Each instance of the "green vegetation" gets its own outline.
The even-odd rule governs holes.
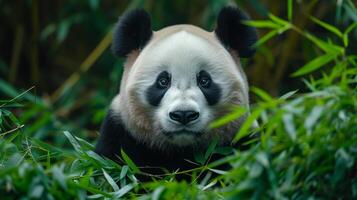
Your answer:
[[[347,0],[333,7],[337,18],[348,20],[348,24],[341,27],[312,16],[307,16],[307,21],[301,22],[294,6],[302,6],[296,2],[288,0],[286,17],[280,17],[276,14],[269,14],[262,20],[250,21],[245,23],[266,31],[258,42],[257,64],[263,63],[261,56],[270,63],[277,63],[278,73],[303,82],[303,87],[296,83],[290,87],[271,87],[264,90],[252,86],[251,92],[255,95],[256,102],[252,106],[251,115],[237,134],[235,140],[250,134],[249,127],[254,120],[259,119],[261,136],[253,141],[251,149],[244,151],[237,151],[221,160],[206,164],[190,171],[193,175],[191,182],[175,181],[175,173],[153,178],[153,182],[139,183],[135,177],[141,173],[139,168],[122,152],[127,165],[121,166],[111,161],[98,156],[93,151],[93,140],[97,133],[89,130],[91,126],[99,124],[105,113],[104,108],[116,90],[111,85],[112,91],[107,91],[108,86],[101,84],[102,90],[87,95],[83,85],[96,83],[90,81],[96,73],[86,74],[95,61],[102,55],[110,41],[110,36],[103,34],[104,39],[82,64],[79,72],[73,74],[58,91],[51,96],[40,97],[33,87],[25,91],[20,91],[7,81],[0,79],[0,90],[8,100],[0,101],[0,193],[2,199],[101,199],[105,198],[178,199],[357,199],[357,60],[356,47],[357,11],[354,4]],[[280,62],[274,60],[283,59],[273,54],[271,43],[280,43],[286,40],[288,48],[293,48],[292,42],[303,41],[303,52],[286,50],[281,54],[288,56],[302,54],[304,59],[298,63],[300,67],[291,71],[279,66],[289,66],[289,60]],[[65,40],[67,31],[53,27],[70,26],[61,24],[50,26],[41,33],[46,36],[56,33],[57,42]],[[114,62],[110,78],[101,78],[113,85],[120,79],[122,60]],[[224,118],[217,120],[211,127],[217,127],[245,113],[240,108]],[[314,28],[325,32],[323,36],[303,26],[308,22],[313,24]],[[229,163],[233,168],[226,171],[216,170],[217,167]],[[210,3],[213,14],[222,5]],[[215,153],[214,143],[205,154]],[[93,8],[98,7],[98,1],[88,1]],[[132,7],[139,5],[141,1],[133,1]],[[105,63],[113,58],[107,58],[99,62]],[[97,18],[101,17],[91,13],[90,17]],[[79,17],[72,21],[77,22],[83,18]],[[316,0],[308,6],[316,6]],[[207,16],[207,22],[211,22],[211,16]],[[275,85],[285,83],[276,81]],[[255,78],[264,77],[256,74]],[[302,89],[296,90],[299,85]]]

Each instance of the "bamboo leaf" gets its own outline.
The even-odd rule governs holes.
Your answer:
[[[218,143],[218,139],[216,137],[210,144],[206,151],[206,152],[204,157],[206,161],[207,160],[209,156],[213,153]]]
[[[282,27],[282,26],[273,22],[269,20],[254,20],[256,21],[251,20],[249,21],[245,21],[243,22],[244,24],[258,28],[267,28],[276,29]]]
[[[349,43],[349,41],[348,36],[351,31],[355,28],[357,27],[357,22],[356,22],[352,24],[345,30],[345,32],[343,34],[343,42],[345,47],[348,47]]]
[[[265,108],[261,107],[256,110],[250,115],[248,117],[245,121],[236,135],[233,140],[233,143],[235,143],[239,141],[242,138],[246,136],[250,133],[249,130],[252,126],[253,124],[263,111],[264,109]]]
[[[126,163],[133,172],[134,173],[140,172],[140,170],[139,169],[129,157],[122,149],[121,152],[122,157]]]
[[[312,110],[310,114],[307,117],[304,123],[305,128],[309,131],[311,131],[312,127],[316,124],[316,122],[321,115],[324,110],[324,107],[320,106],[315,106]]]
[[[288,20],[291,21],[292,20],[293,8],[293,1],[292,0],[288,0]]]
[[[80,180],[80,184],[87,186],[91,185],[90,184],[90,177],[91,177],[93,173],[93,169],[91,168],[89,168],[89,169],[86,173]]]
[[[102,171],[104,175],[105,178],[109,184],[110,184],[114,191],[119,191],[119,187],[118,186],[111,176],[103,169],[102,170]]]
[[[266,34],[255,43],[255,46],[259,46],[263,44],[269,40],[276,35],[280,34],[278,33],[280,32],[276,29],[274,30],[273,30]]]
[[[284,127],[287,133],[293,141],[295,141],[297,136],[296,129],[294,123],[294,117],[292,113],[287,113],[283,115],[283,117]]]
[[[334,44],[328,43],[310,34],[311,33],[303,32],[304,36],[315,44],[321,49],[327,53],[337,54],[341,54],[344,53],[344,48],[340,46]]]
[[[333,60],[336,56],[337,55],[326,54],[325,55],[318,57],[314,59],[308,63],[306,64],[297,71],[292,74],[293,77],[304,75],[312,72],[316,70]]]
[[[232,113],[228,114],[221,118],[212,122],[209,126],[209,128],[214,129],[212,128],[217,128],[229,123],[230,122],[237,119],[243,115],[246,111],[246,109],[242,107],[240,107],[236,109]]]
[[[349,34],[353,29],[357,27],[357,22],[352,23],[349,27],[348,26],[344,33],[345,34]]]
[[[290,26],[291,24],[289,22],[282,19],[272,14],[270,14],[268,15],[271,20],[275,22],[284,26]]]
[[[126,185],[119,190],[113,193],[113,195],[115,199],[119,199],[120,198],[126,194],[135,187],[134,186],[133,184],[129,184],[127,185]]]
[[[285,94],[278,98],[281,99],[287,99],[291,97],[299,91],[297,90],[293,90],[295,91],[291,91]]]
[[[250,90],[256,94],[258,96],[265,101],[271,101],[272,99],[272,98],[268,93],[261,89],[256,87],[251,87]]]
[[[126,176],[129,169],[130,168],[126,165],[125,165],[121,167],[123,168],[122,169],[120,173],[120,179],[126,178],[124,177]]]
[[[76,151],[80,153],[83,153],[82,148],[78,142],[75,138],[70,132],[66,131],[64,131],[64,133],[67,138],[70,142],[74,148],[75,150]]]
[[[335,34],[341,38],[343,37],[343,34],[335,27],[318,19],[312,16],[309,18],[317,24],[329,31]]]

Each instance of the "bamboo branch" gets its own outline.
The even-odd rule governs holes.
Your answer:
[[[66,88],[70,88],[74,86],[80,79],[81,74],[88,71],[90,68],[109,46],[112,40],[112,33],[110,30],[107,34],[97,46],[81,64],[79,70],[71,75],[51,96],[51,98],[50,98],[53,103],[57,101],[63,94]]]
[[[286,41],[286,45],[283,45],[283,47],[282,56],[279,56],[280,58],[274,74],[274,78],[272,80],[272,91],[273,95],[278,95],[278,89],[279,91],[278,85],[281,81],[287,70],[288,65],[288,61],[290,61],[294,51],[295,51],[297,45],[298,45],[299,38],[300,34],[294,31],[290,31],[292,32],[289,32],[287,37],[285,41]],[[307,7],[305,12],[307,16],[308,15],[309,15],[316,6],[317,5],[317,1],[315,0],[310,2]],[[297,23],[297,27],[305,27],[305,29],[308,22],[308,19],[309,18],[305,17],[300,19]]]

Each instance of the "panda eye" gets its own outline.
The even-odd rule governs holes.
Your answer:
[[[210,77],[203,76],[199,77],[199,81],[198,79],[199,84],[201,87],[205,87],[205,88],[210,86],[211,81]]]
[[[160,87],[166,88],[169,84],[169,79],[165,77],[163,77],[159,79],[158,82]]]
[[[166,72],[164,72],[160,74],[157,80],[157,87],[161,89],[164,89],[169,87],[170,83],[170,78],[168,73]]]

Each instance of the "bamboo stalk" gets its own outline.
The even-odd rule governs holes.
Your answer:
[[[299,43],[299,33],[295,31],[291,31],[290,33],[289,31],[286,41],[286,45],[284,45],[281,58],[277,66],[274,77],[272,81],[273,96],[278,94],[278,86],[282,79],[286,73],[288,65],[288,63],[291,59],[292,54],[293,55],[294,51]],[[327,7],[323,5],[320,5],[318,10],[315,10],[316,7],[318,2],[315,0],[310,2],[307,6],[305,10],[305,15],[308,16],[314,11],[315,15],[320,17],[324,16],[327,10]],[[299,27],[303,27],[306,29],[308,25],[309,26],[308,22],[309,22],[308,17],[303,17],[297,22],[296,26]]]
[[[9,77],[9,82],[11,83],[15,83],[18,69],[19,59],[21,54],[21,50],[23,43],[24,29],[23,25],[19,24],[21,25],[17,25],[15,32],[15,37],[12,51],[12,55],[11,59]]]
[[[38,50],[38,41],[39,21],[39,16],[38,9],[39,3],[38,5],[38,0],[33,0],[32,3],[32,9],[31,13],[32,27],[31,46],[31,48],[30,55],[31,55],[30,59],[31,73],[31,77],[32,81],[34,84],[39,83],[39,77],[40,79],[39,70]]]
[[[63,94],[66,88],[70,88],[74,86],[80,79],[81,74],[88,71],[90,68],[109,46],[112,40],[112,33],[110,30],[97,46],[89,55],[80,65],[79,71],[78,71],[74,73],[52,94],[50,99],[53,103],[57,101]]]
[[[80,67],[79,71],[78,71],[74,73],[57,89],[55,91],[50,97],[51,102],[53,103],[57,101],[63,94],[66,88],[69,88],[74,86],[80,79],[80,75],[85,72],[87,72],[90,68],[109,46],[112,41],[112,31],[109,31],[106,35],[97,46],[81,64]],[[144,1],[142,0],[136,0],[132,2],[127,6],[126,10],[130,10],[144,5]]]

